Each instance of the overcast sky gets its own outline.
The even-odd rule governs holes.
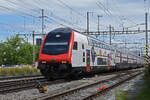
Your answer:
[[[87,12],[90,12],[89,21],[90,19],[90,31],[97,31],[97,15],[103,16],[101,17],[100,18],[100,29],[101,31],[106,30],[108,30],[108,26],[111,25],[113,26],[115,30],[122,30],[123,27],[128,28],[126,27],[130,27],[129,29],[133,30],[138,28],[143,29],[144,29],[144,25],[138,25],[144,23],[145,17],[144,15],[146,11],[149,13],[150,0],[0,0],[0,32],[1,32],[0,36],[0,40],[3,40],[17,33],[31,33],[34,29],[37,33],[41,33],[41,9],[44,9],[45,21],[44,26],[45,24],[44,32],[45,30],[45,34],[53,29],[60,27],[71,27],[78,30],[83,31],[87,30],[86,29],[86,16]],[[113,36],[113,39],[117,39],[115,40],[121,39],[121,41],[131,41],[135,42],[140,40],[145,37],[144,33],[139,35],[119,36]],[[150,20],[149,18],[148,16],[148,20]]]

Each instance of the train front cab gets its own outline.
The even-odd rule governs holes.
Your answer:
[[[39,57],[39,64],[38,68],[40,69],[42,74],[47,77],[49,78],[54,77],[58,77],[65,76],[65,74],[70,72],[71,70],[71,59],[73,44],[74,38],[74,34],[71,29],[57,29],[49,33],[48,34],[44,39],[41,46]]]

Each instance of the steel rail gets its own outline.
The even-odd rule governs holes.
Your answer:
[[[61,93],[57,93],[52,95],[48,95],[48,94],[38,97],[37,97],[32,100],[49,100],[60,99],[65,96],[69,96],[71,94],[79,92],[78,91],[86,89],[95,85],[101,84],[102,83],[106,83],[113,80],[117,79],[124,76],[120,75],[122,76],[118,75],[117,75],[113,77],[106,80],[97,81],[97,82],[83,86],[75,88],[69,89],[71,90],[62,91]],[[133,74],[133,72],[126,72],[125,75]]]
[[[97,92],[93,94],[92,94],[89,96],[81,100],[93,100],[93,99],[98,97],[99,96],[100,96],[105,93],[116,87],[117,87],[125,82],[130,80],[139,75],[143,73],[141,72],[140,72],[136,74],[131,76],[126,79],[122,80],[121,81],[116,83],[117,84],[114,84],[99,92]]]

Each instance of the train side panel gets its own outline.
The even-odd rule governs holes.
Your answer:
[[[79,34],[76,32],[74,32],[74,46],[73,47],[71,60],[72,62],[72,68],[75,69],[86,70],[86,50],[88,47],[87,37],[83,35]]]

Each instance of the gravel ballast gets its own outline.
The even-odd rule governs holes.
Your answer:
[[[140,81],[142,80],[142,78],[143,74],[141,75],[136,76],[134,79],[133,79],[124,83],[121,85],[111,90],[104,94],[102,94],[93,100],[116,100],[117,93],[118,94],[119,94],[124,91],[130,91],[134,89],[135,90],[136,90],[136,92],[141,90],[137,90],[136,89],[135,84]]]
[[[86,78],[79,80],[77,80],[69,82],[55,84],[48,86],[47,87],[47,93],[38,93],[37,89],[31,89],[27,90],[14,93],[4,94],[6,95],[0,95],[0,100],[29,100],[45,95],[49,94],[47,95],[50,95],[55,94],[66,90],[70,90],[69,89],[81,86],[92,83],[98,81],[102,80],[106,80],[113,77],[119,75],[117,74],[114,74],[110,75],[103,75],[97,76],[90,78]],[[115,93],[117,89],[118,88],[114,89],[108,92],[108,93],[97,98],[94,100],[115,100],[116,93],[115,95]],[[120,86],[119,87],[120,90],[126,90],[130,89],[135,82],[136,81],[140,79],[141,78],[141,74],[139,77],[138,75],[135,79],[131,79],[133,80],[127,82]],[[91,88],[91,92],[96,91],[94,90],[98,90],[96,89],[102,86],[100,85],[99,85],[94,89]],[[83,90],[81,94],[80,92],[79,95],[84,97],[86,94],[82,93],[84,92]],[[123,74],[125,73],[120,73]],[[79,99],[81,99],[80,97]]]

